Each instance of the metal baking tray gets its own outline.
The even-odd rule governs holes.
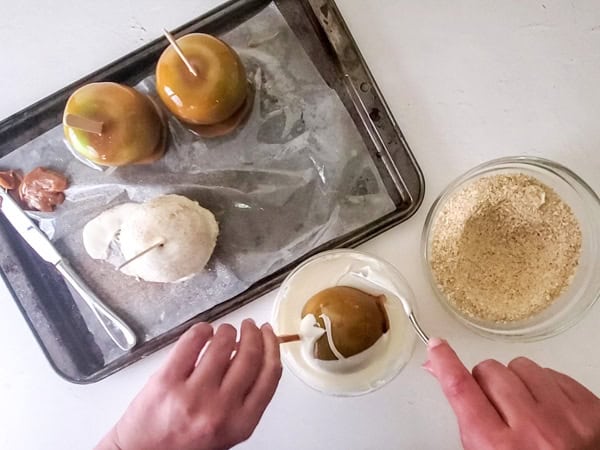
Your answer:
[[[0,272],[21,312],[50,363],[59,375],[74,383],[96,382],[172,342],[195,322],[214,320],[248,303],[278,286],[290,270],[306,258],[327,249],[356,246],[409,218],[420,206],[424,192],[424,181],[419,168],[352,36],[333,0],[274,0],[275,4],[302,44],[305,50],[327,84],[335,90],[350,114],[376,166],[396,209],[392,212],[347,235],[340,236],[316,248],[254,284],[244,292],[204,312],[163,334],[139,344],[135,349],[107,362],[81,315],[73,296],[54,268],[42,261],[14,231],[0,213]],[[97,81],[112,81],[134,85],[151,72],[165,45],[164,39],[157,39],[6,119],[0,123],[0,158],[61,123],[64,105],[70,94],[82,84]],[[174,30],[176,34],[202,32],[220,35],[244,22],[270,4],[272,0],[233,0]]]

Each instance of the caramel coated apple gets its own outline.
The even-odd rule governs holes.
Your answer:
[[[157,108],[150,98],[130,87],[110,82],[89,83],[74,92],[68,100],[65,108],[63,122],[64,134],[71,147],[85,158],[99,165],[112,166],[120,166],[131,164],[149,163],[161,157],[165,151],[167,130],[166,125]],[[102,129],[99,134],[70,126],[65,122],[68,114],[97,122],[102,124]]]
[[[376,297],[355,288],[342,286],[336,286],[319,292],[309,299],[302,310],[302,318],[309,314],[314,315],[321,327],[325,328],[324,320],[319,316],[324,315],[330,318],[333,342],[338,351],[345,357],[353,356],[371,347],[389,328],[388,317],[384,307],[385,297],[381,296]],[[315,342],[314,357],[321,360],[337,360],[330,347],[325,334]]]
[[[213,138],[226,135],[234,131],[248,118],[253,106],[255,94],[254,88],[249,84],[247,97],[243,104],[234,114],[224,121],[210,125],[198,125],[188,124],[188,128],[197,135],[204,138]]]
[[[192,75],[171,45],[164,51],[158,62],[156,70],[156,85],[159,96],[169,110],[184,122],[197,125],[214,125],[229,119],[244,106],[248,92],[248,86],[245,68],[236,52],[224,42],[210,35],[195,33],[178,38],[177,42],[186,57],[197,72],[197,76]]]

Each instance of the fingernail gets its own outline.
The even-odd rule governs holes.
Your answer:
[[[255,319],[250,318],[246,318],[245,321],[253,325],[256,325],[255,321],[253,320]]]
[[[446,343],[446,341],[442,339],[438,338],[430,338],[428,342],[428,349],[430,349],[430,350],[435,348],[442,344]]]
[[[263,324],[263,327],[271,331],[273,330],[271,324],[267,322],[268,323]]]
[[[435,376],[435,374],[431,365],[431,363],[428,359],[426,362],[422,364],[422,368],[426,370],[428,372],[434,376]]]

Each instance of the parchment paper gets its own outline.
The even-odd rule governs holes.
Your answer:
[[[327,86],[276,7],[272,5],[222,38],[238,51],[258,92],[252,114],[244,126],[228,137],[208,140],[199,139],[169,115],[170,145],[165,157],[152,165],[127,167],[102,171],[91,168],[74,158],[63,140],[62,125],[53,129],[0,160],[2,168],[19,168],[27,171],[38,166],[50,167],[67,175],[71,185],[67,192],[67,201],[52,214],[37,213],[41,228],[51,237],[57,247],[102,299],[134,327],[141,341],[160,335],[200,313],[244,291],[253,283],[305,254],[315,247],[366,224],[395,209],[355,126],[336,93]],[[205,271],[188,281],[177,284],[158,284],[139,281],[121,274],[110,263],[92,260],[83,249],[81,231],[87,222],[110,207],[129,201],[141,202],[168,192],[186,195],[212,211],[220,224],[220,233],[216,249]],[[120,354],[84,305],[80,304],[81,312],[108,360]],[[136,87],[156,98],[153,77],[148,77]]]

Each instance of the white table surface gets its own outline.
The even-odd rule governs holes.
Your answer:
[[[497,157],[518,154],[541,155],[565,164],[586,179],[596,191],[600,190],[600,124],[600,11],[595,0],[457,0],[451,3],[440,0],[375,0],[338,0],[342,10],[425,175],[427,188],[424,204],[412,219],[361,247],[390,261],[407,277],[417,295],[422,324],[431,334],[448,338],[469,365],[490,356],[506,362],[521,353],[572,375],[600,393],[600,326],[600,307],[595,307],[581,323],[559,336],[536,344],[512,344],[488,341],[466,330],[440,309],[425,279],[419,256],[420,234],[428,207],[449,181],[476,164]],[[175,27],[217,4],[219,0],[141,0],[96,2],[89,0],[50,2],[31,0],[27,2],[3,2],[0,15],[0,81],[3,86],[0,119],[158,36],[161,27]],[[274,400],[252,438],[241,448],[318,449],[452,449],[460,447],[455,421],[434,380],[420,368],[425,350],[419,345],[410,364],[393,382],[374,394],[354,399],[330,398],[314,393],[286,371]],[[0,449],[90,449],[119,416],[127,404],[165,358],[164,350],[94,385],[80,386],[66,383],[52,371],[5,288],[0,288]],[[269,318],[273,293],[224,318],[235,325],[248,315],[263,323]]]

